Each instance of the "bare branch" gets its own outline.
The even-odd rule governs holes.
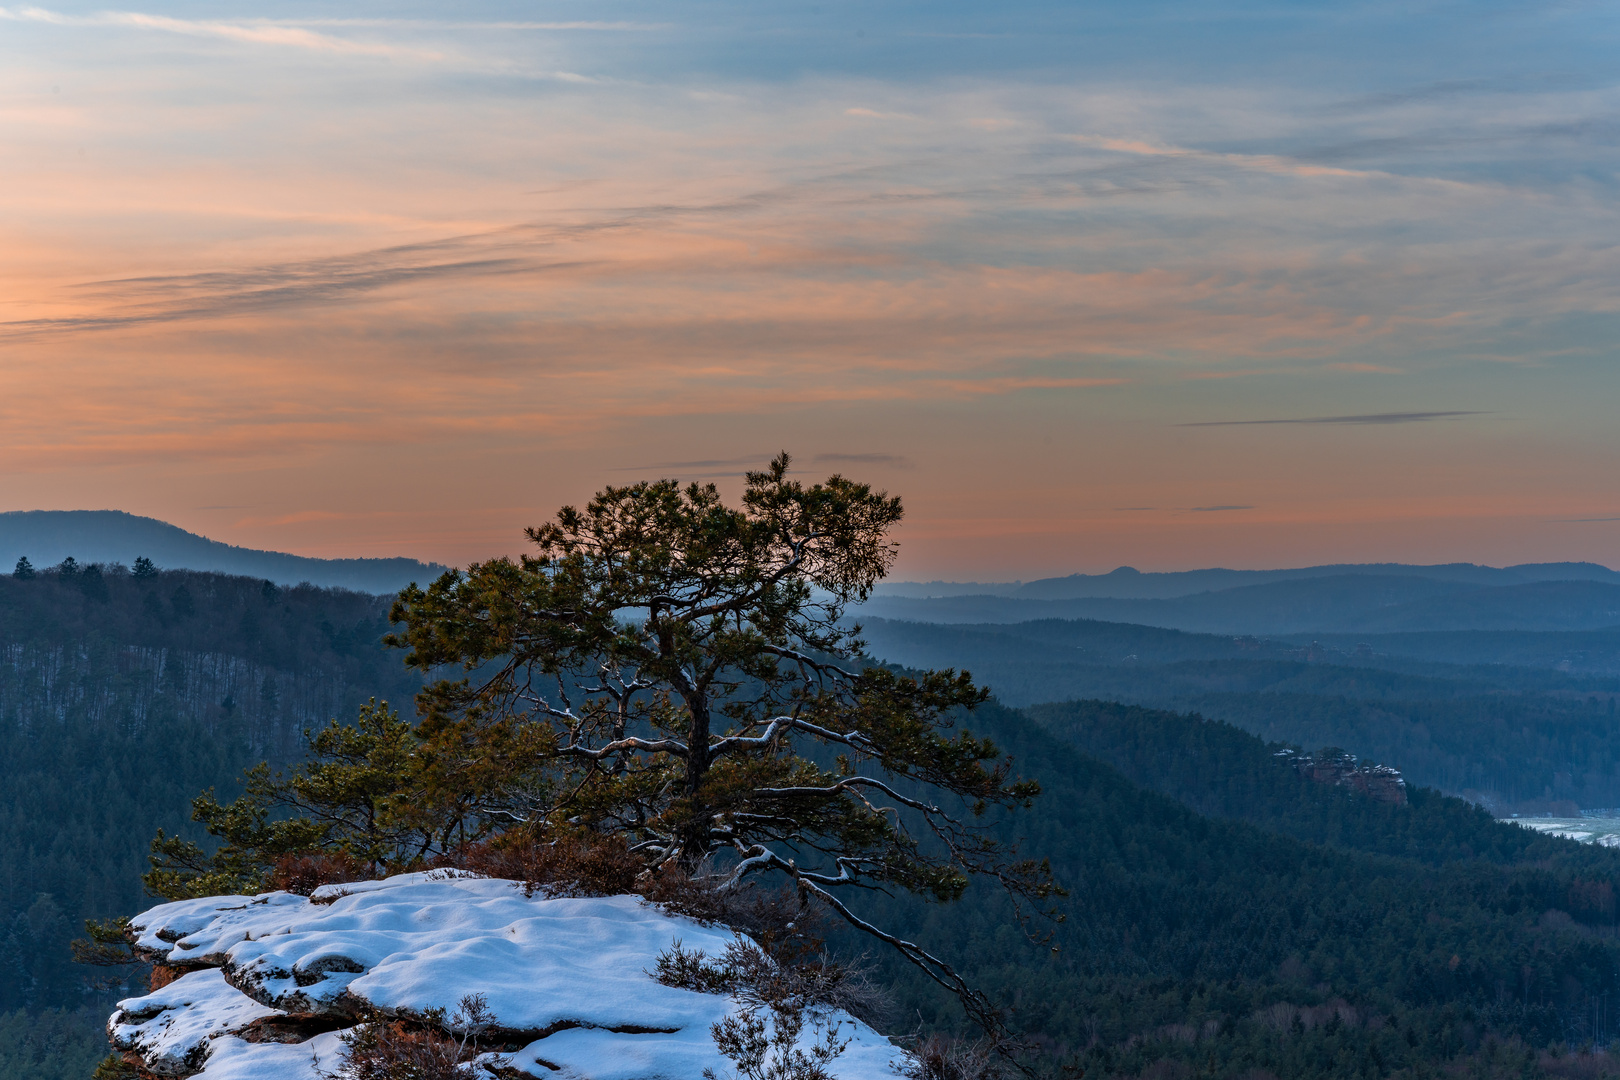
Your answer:
[[[565,746],[558,749],[558,753],[598,760],[615,755],[625,750],[633,750],[656,753],[668,753],[683,757],[689,754],[687,745],[675,739],[649,740],[634,736],[609,743],[596,749],[574,745]]]

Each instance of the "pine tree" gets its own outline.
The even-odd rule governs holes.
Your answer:
[[[25,554],[19,558],[14,569],[13,576],[18,580],[30,580],[36,576],[36,570]]]
[[[153,560],[145,556],[135,558],[131,574],[133,578],[139,580],[145,580],[155,578],[160,574]]]
[[[843,620],[848,605],[866,599],[897,553],[888,533],[903,515],[899,499],[836,475],[810,487],[788,478],[789,457],[782,453],[765,472],[748,473],[741,507],[726,507],[714,486],[661,481],[603,490],[582,510],[565,506],[552,523],[526,531],[539,552],[515,562],[503,557],[401,592],[391,616],[404,630],[386,639],[423,671],[459,664],[471,677],[433,684],[417,700],[423,721],[413,730],[373,707],[357,729],[323,732],[328,758],[284,778],[255,773],[247,797],[227,807],[199,798],[195,817],[226,842],[212,859],[171,837],[159,841],[149,889],[180,896],[264,872],[279,856],[334,847],[377,864],[400,867],[466,839],[513,832],[543,843],[584,838],[617,845],[642,866],[644,880],[675,874],[726,892],[759,875],[778,875],[895,950],[957,996],[975,1019],[995,1030],[997,1010],[942,961],[910,941],[859,918],[844,897],[862,889],[909,892],[938,903],[959,899],[975,876],[996,880],[1019,900],[1042,900],[1057,891],[1045,867],[991,836],[992,808],[1026,807],[1040,788],[1018,778],[994,743],[955,726],[988,697],[965,672],[929,671],[913,678],[864,663],[859,630]]]
[[[107,603],[110,597],[107,585],[100,564],[92,563],[84,567],[77,576],[78,586],[87,599],[100,603]]]
[[[284,856],[314,853],[339,853],[380,873],[407,863],[411,853],[430,850],[443,838],[431,829],[425,833],[404,814],[389,812],[393,801],[407,795],[415,751],[421,747],[411,728],[383,703],[370,702],[352,725],[333,722],[308,736],[314,761],[286,776],[274,775],[266,763],[256,766],[245,775],[245,796],[222,806],[209,791],[193,800],[193,818],[224,842],[212,854],[188,840],[160,832],[152,844],[153,868],[142,880],[150,894],[171,898],[192,897],[262,888],[268,868]]]

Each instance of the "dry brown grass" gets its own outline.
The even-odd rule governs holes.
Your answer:
[[[493,877],[522,882],[528,896],[541,892],[555,896],[586,897],[634,894],[667,911],[703,922],[726,926],[751,935],[777,961],[792,962],[800,955],[820,951],[826,916],[810,897],[788,887],[769,889],[747,886],[736,889],[719,888],[713,875],[690,876],[674,865],[650,869],[619,838],[567,833],[542,840],[517,832],[465,847],[434,860],[432,867],[463,869]]]
[[[467,870],[493,877],[523,882],[528,896],[542,891],[555,896],[589,897],[619,895],[636,891],[637,878],[645,868],[620,839],[569,833],[542,841],[518,832],[464,847],[434,860],[432,866]]]
[[[369,880],[375,876],[370,865],[359,861],[342,852],[323,852],[312,854],[283,856],[273,867],[267,883],[269,888],[282,890],[307,897],[322,886]]]
[[[476,1074],[472,1064],[484,1053],[479,1039],[495,1022],[482,995],[463,997],[457,1012],[448,1022],[448,1030],[376,1017],[343,1035],[344,1051],[335,1072],[327,1074],[328,1080],[471,1080]]]

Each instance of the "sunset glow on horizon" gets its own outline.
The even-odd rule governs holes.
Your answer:
[[[1598,5],[1227,6],[622,3],[298,6],[0,6],[0,510],[121,508],[238,545],[322,556],[405,555],[457,564],[521,549],[521,530],[606,485],[670,474],[738,490],[740,473],[786,448],[806,480],[840,471],[905,497],[898,578],[1004,580],[1113,569],[1257,568],[1333,562],[1620,562],[1616,346],[1620,307],[1614,12]]]

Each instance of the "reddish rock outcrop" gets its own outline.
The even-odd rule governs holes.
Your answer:
[[[1312,755],[1285,750],[1276,755],[1303,777],[1321,783],[1347,788],[1374,801],[1396,805],[1404,805],[1408,802],[1405,783],[1399,771],[1389,766],[1359,763],[1355,755],[1340,750],[1325,750]]]

